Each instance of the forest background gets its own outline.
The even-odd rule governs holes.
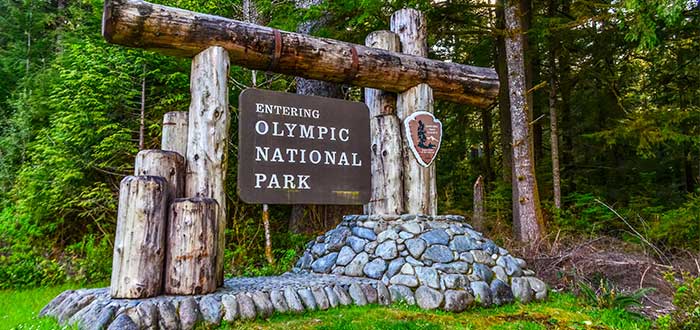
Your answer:
[[[558,241],[602,237],[652,246],[664,255],[688,251],[697,254],[700,244],[700,7],[696,1],[648,0],[608,1],[551,0],[547,1],[522,1],[528,44],[525,50],[532,109],[532,141],[540,196],[545,216],[547,241]],[[109,278],[120,179],[133,172],[134,157],[140,148],[159,148],[162,116],[169,111],[185,111],[189,104],[189,61],[107,44],[100,34],[102,0],[0,0],[0,241],[0,289],[29,287],[67,282],[96,283]],[[503,44],[501,5],[482,1],[331,1],[303,10],[288,0],[164,0],[159,3],[295,31],[301,22],[323,20],[313,34],[361,44],[369,32],[386,28],[392,11],[411,6],[427,14],[430,58],[499,69]],[[509,109],[503,102],[484,109],[438,101],[434,109],[444,124],[444,140],[437,160],[439,213],[470,215],[472,207],[472,185],[480,174],[486,181],[486,232],[500,244],[512,244],[510,125]],[[294,93],[295,78],[232,67],[229,81],[232,117],[229,162],[226,273],[230,275],[262,275],[287,271],[307,241],[338,223],[343,213],[361,212],[361,208],[316,206],[298,207],[271,205],[271,224],[274,264],[265,261],[261,206],[241,203],[236,193],[237,109],[239,91],[252,86]],[[550,108],[558,114],[562,201],[560,210],[553,203]],[[346,99],[362,101],[362,90],[347,86],[343,89]]]

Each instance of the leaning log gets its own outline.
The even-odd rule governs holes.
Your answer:
[[[116,234],[114,247],[112,271],[110,288],[112,297],[136,299],[156,296],[161,292],[165,246],[166,216],[166,209],[168,189],[166,180],[162,177],[150,176],[128,176],[122,180],[120,187]]]
[[[187,168],[185,186],[187,197],[203,197],[215,199],[219,205],[217,218],[219,223],[218,229],[216,271],[219,285],[223,284],[223,275],[224,233],[226,221],[226,192],[227,154],[229,139],[229,125],[228,88],[227,84],[229,69],[229,58],[226,50],[220,47],[211,47],[198,54],[192,61],[190,82],[191,96],[191,102],[189,110],[188,141],[186,161]]]
[[[229,19],[150,3],[138,0],[105,0],[102,34],[109,42],[126,46],[158,50],[167,54],[191,57],[211,46],[221,46],[229,52],[231,63],[251,69],[269,71],[312,79],[343,83],[395,92],[402,92],[420,83],[426,83],[432,87],[437,98],[483,107],[493,103],[497,96],[499,83],[495,70],[446,62],[329,39],[313,37]]]
[[[169,216],[170,222],[168,229],[167,251],[165,261],[165,293],[180,295],[206,294],[215,291],[217,287],[217,275],[216,270],[218,226],[217,214],[218,210],[218,204],[213,198],[178,198],[171,204]]]

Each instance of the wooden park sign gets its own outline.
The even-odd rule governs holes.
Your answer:
[[[405,118],[404,125],[406,140],[410,149],[415,157],[416,161],[423,167],[429,167],[436,157],[440,147],[442,138],[442,125],[440,121],[434,117],[432,113],[424,111],[420,111],[412,114]]]
[[[238,185],[240,198],[247,203],[292,204],[366,204],[370,198],[370,149],[369,112],[365,104],[330,98],[292,94],[255,89],[246,89],[239,97],[239,118]]]

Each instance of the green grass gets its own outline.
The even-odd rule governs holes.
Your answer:
[[[440,311],[423,311],[413,306],[397,305],[389,307],[373,306],[336,308],[328,311],[312,312],[299,315],[276,315],[267,320],[257,320],[253,322],[236,322],[216,329],[278,329],[282,330],[297,329],[338,330],[368,329],[385,330],[408,330],[459,329],[475,330],[488,329],[494,330],[599,329],[643,330],[651,328],[650,322],[621,310],[592,308],[581,304],[577,298],[569,294],[553,294],[547,302],[524,305],[515,304],[494,308],[476,308],[457,314]],[[57,323],[50,319],[39,319],[35,316],[41,308],[61,291],[79,287],[75,285],[66,285],[57,287],[42,288],[20,291],[0,291],[0,329],[59,329]],[[203,325],[200,329],[209,329]]]

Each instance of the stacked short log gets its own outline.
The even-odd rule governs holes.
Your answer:
[[[113,266],[111,280],[111,295],[115,298],[142,298],[155,296],[161,292],[162,282],[163,259],[165,250],[165,238],[168,191],[167,181],[163,177],[151,176],[128,176],[122,180],[120,187],[116,234],[113,255]]]
[[[213,292],[217,287],[217,281],[215,259],[211,257],[217,255],[218,220],[217,222],[218,203],[212,198],[178,198],[171,204],[169,216],[170,222],[168,228],[165,268],[165,294],[199,294]]]

